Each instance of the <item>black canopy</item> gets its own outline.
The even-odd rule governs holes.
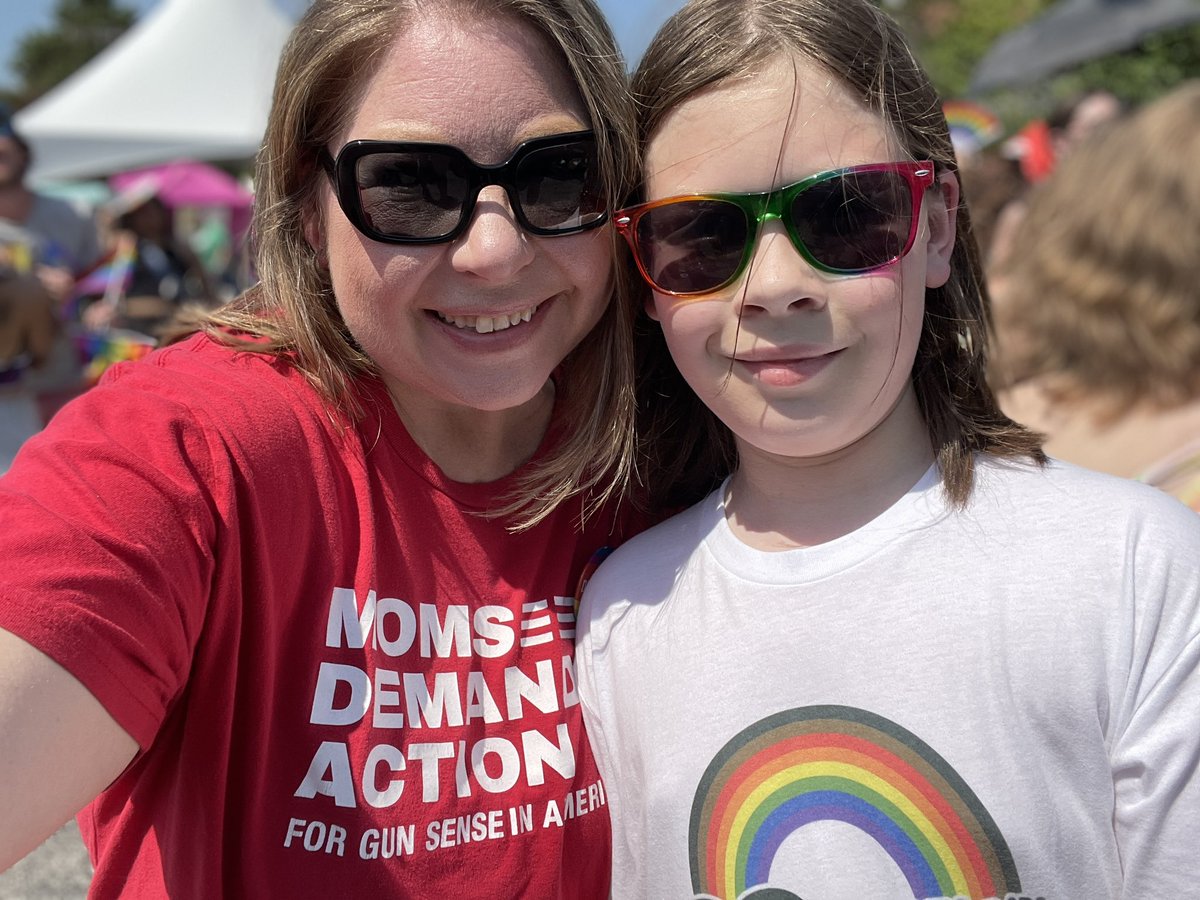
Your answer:
[[[1134,47],[1152,33],[1185,26],[1200,20],[1200,0],[1062,0],[1043,14],[1026,25],[1005,34],[996,41],[973,73],[970,91],[976,93],[1028,83],[1095,58]]]

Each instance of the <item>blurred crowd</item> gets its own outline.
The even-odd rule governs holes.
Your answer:
[[[38,189],[28,182],[33,153],[5,109],[0,111],[0,474],[6,470],[23,441],[40,429],[57,408],[95,382],[107,365],[149,353],[174,320],[194,306],[212,307],[234,296],[250,280],[242,236],[233,232],[227,211],[185,209],[172,206],[161,185],[152,176],[125,181],[97,203],[74,202]]]
[[[1200,168],[1200,81],[1190,81],[1140,108],[1130,108],[1108,92],[1092,92],[991,148],[969,148],[964,155],[964,192],[988,272],[996,334],[988,371],[1008,415],[1044,433],[1049,455],[1098,470],[1155,484],[1200,511]]]

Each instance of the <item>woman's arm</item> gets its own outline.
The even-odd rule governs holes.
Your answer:
[[[135,741],[76,678],[43,653],[6,630],[0,628],[0,809],[0,872],[28,854],[117,777],[139,750]]]

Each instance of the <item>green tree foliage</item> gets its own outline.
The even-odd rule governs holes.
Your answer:
[[[1151,35],[1142,44],[1127,51],[1097,58],[1038,82],[993,92],[982,99],[1014,130],[1029,119],[1048,116],[1093,90],[1102,89],[1110,91],[1132,108],[1142,105],[1160,96],[1187,79],[1200,77],[1200,25]]]
[[[20,80],[13,98],[19,105],[29,103],[51,89],[86,63],[128,29],[136,19],[136,13],[112,0],[58,0],[54,13],[54,23],[49,29],[30,32],[19,40],[11,67]]]
[[[1200,26],[1155,33],[1131,50],[1099,58],[1036,82],[990,93],[980,99],[998,113],[1012,131],[1030,119],[1045,116],[1063,104],[1094,89],[1107,89],[1134,107],[1159,96],[1187,78],[1200,77]],[[921,59],[942,95],[949,98],[965,96],[974,69],[998,37],[1027,23],[1062,0],[879,0],[879,4],[897,18],[911,37]]]
[[[1200,24],[1189,28],[1178,29],[1149,36],[1140,46],[1130,51],[1091,61],[1054,79],[1056,91],[1063,94],[1080,94],[1095,88],[1106,88],[1133,105],[1139,105],[1155,98],[1187,79],[1200,77]]]
[[[1046,9],[1054,0],[894,0],[890,1],[881,4],[898,19],[911,37],[923,63],[939,91],[947,98],[964,95],[974,69],[993,42],[1006,32],[1023,24]]]

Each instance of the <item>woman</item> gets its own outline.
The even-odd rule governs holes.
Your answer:
[[[259,286],[193,337],[116,371],[58,417],[0,483],[0,685],[0,752],[6,813],[0,826],[0,866],[17,859],[85,803],[79,820],[97,867],[93,896],[607,897],[605,798],[583,734],[574,686],[572,595],[587,558],[630,526],[613,501],[625,473],[630,421],[628,317],[614,292],[609,200],[625,194],[634,167],[622,62],[602,18],[589,0],[434,2],[316,0],[299,23],[283,55],[258,174]]]

